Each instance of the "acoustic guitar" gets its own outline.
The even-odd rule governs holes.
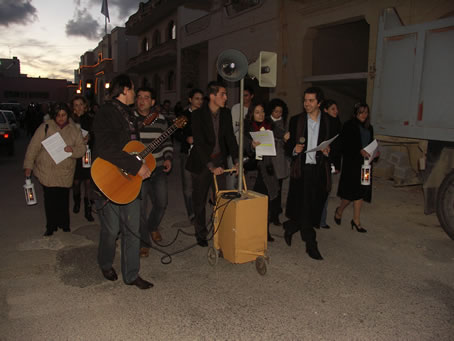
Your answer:
[[[97,186],[105,196],[115,203],[120,204],[127,204],[135,200],[140,192],[142,182],[142,178],[138,175],[134,175],[130,174],[109,162],[99,157],[97,157],[93,163],[91,169],[91,175],[93,180]],[[147,146],[140,142],[135,140],[128,142],[122,150],[125,151],[139,159],[147,165],[152,173],[156,166],[156,161],[151,153],[163,142],[173,134],[178,129],[183,127],[187,122],[186,116],[181,116],[176,119],[173,125]]]

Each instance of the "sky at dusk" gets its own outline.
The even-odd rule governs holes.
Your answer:
[[[21,73],[33,77],[64,79],[74,82],[74,69],[78,68],[81,55],[97,46],[105,33],[104,16],[101,12],[102,0],[0,0],[0,58],[8,58],[17,57],[21,64]],[[124,26],[130,15],[138,10],[140,0],[108,0],[108,5],[110,20],[107,25],[108,33],[116,26]]]

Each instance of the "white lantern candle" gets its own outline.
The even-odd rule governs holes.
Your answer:
[[[82,164],[83,168],[90,168],[91,166],[91,151],[87,145],[87,149],[86,152],[82,158]]]
[[[25,183],[25,185],[23,186],[25,194],[25,197],[27,205],[33,205],[37,204],[36,191],[35,193],[34,185],[29,177],[27,177]]]
[[[370,185],[371,181],[370,177],[371,175],[371,166],[369,163],[369,159],[365,158],[364,161],[364,163],[361,168],[361,185]]]

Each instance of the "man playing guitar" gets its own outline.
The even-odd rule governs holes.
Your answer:
[[[120,74],[113,79],[109,92],[112,100],[102,106],[96,116],[93,125],[93,130],[95,138],[94,155],[99,157],[114,165],[128,174],[137,175],[143,180],[151,176],[151,170],[140,158],[123,150],[124,146],[130,141],[138,137],[137,127],[134,115],[128,106],[134,103],[135,98],[134,85],[128,75]],[[139,276],[140,260],[139,255],[140,241],[138,237],[140,221],[140,199],[136,198],[131,202],[121,206],[101,196],[95,202],[101,224],[101,229],[98,253],[98,262],[104,276],[107,280],[114,281],[118,278],[113,266],[117,236],[121,231],[121,270],[124,283],[128,285],[134,285],[141,289],[149,289],[154,285]]]

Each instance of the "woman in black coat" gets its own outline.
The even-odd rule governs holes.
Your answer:
[[[82,158],[77,160],[73,186],[73,202],[74,200],[73,212],[77,214],[80,210],[81,196],[81,188],[83,185],[84,191],[84,202],[85,218],[90,222],[94,221],[92,214],[92,192],[91,183],[90,168],[84,168],[82,165]],[[93,118],[88,110],[89,107],[87,99],[81,95],[75,95],[71,101],[71,105],[73,113],[73,120],[80,128],[86,132],[84,139],[85,144],[92,150],[93,142],[92,124]]]
[[[359,232],[367,232],[367,230],[361,226],[360,219],[360,214],[363,201],[371,202],[372,185],[361,185],[361,169],[365,158],[370,158],[370,155],[363,149],[374,140],[373,129],[370,123],[369,106],[365,103],[359,103],[355,105],[353,118],[345,123],[341,132],[339,143],[342,155],[342,164],[341,173],[337,195],[341,198],[340,206],[336,208],[334,218],[335,222],[340,225],[343,212],[346,207],[353,201],[354,213],[351,223],[352,229],[354,228]]]

